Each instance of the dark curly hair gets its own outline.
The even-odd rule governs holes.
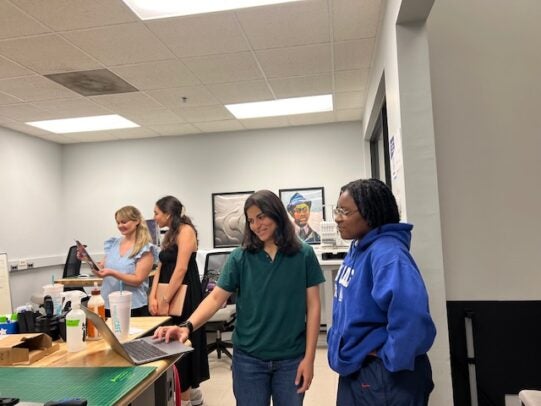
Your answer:
[[[279,251],[287,255],[292,255],[298,252],[301,248],[301,242],[296,235],[293,224],[290,221],[285,208],[282,202],[278,196],[269,190],[261,190],[254,193],[247,198],[244,207],[244,213],[246,221],[242,246],[250,252],[256,252],[263,249],[263,242],[251,231],[247,216],[247,211],[251,206],[256,206],[267,216],[277,223],[277,227],[274,234],[274,241],[277,246]]]
[[[390,188],[384,183],[377,179],[359,179],[342,186],[340,193],[341,194],[347,191],[354,201],[359,212],[366,221],[369,227],[373,229],[389,223],[398,223],[400,220],[399,210],[394,196]]]
[[[161,198],[156,202],[156,206],[164,213],[171,215],[171,226],[164,237],[162,246],[164,249],[174,245],[182,224],[188,225],[194,229],[197,239],[197,231],[190,218],[184,214],[185,208],[179,200],[173,196],[166,196]]]

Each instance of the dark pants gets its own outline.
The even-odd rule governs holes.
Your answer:
[[[381,359],[370,356],[365,360],[360,370],[348,376],[340,376],[338,385],[337,406],[428,406],[429,395],[434,388],[430,363],[427,354],[416,357],[414,371],[407,370],[395,372],[391,372],[386,369]]]

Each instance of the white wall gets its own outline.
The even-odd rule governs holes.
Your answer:
[[[438,331],[435,343],[430,352],[435,389],[430,398],[430,405],[453,405],[450,371],[450,358],[446,308],[446,296],[436,169],[427,37],[425,21],[432,5],[431,0],[389,0],[386,5],[383,21],[376,46],[374,63],[369,80],[368,95],[364,119],[363,136],[367,139],[376,110],[380,108],[378,91],[383,80],[388,120],[389,137],[395,137],[401,146],[399,153],[401,163],[393,180],[393,190],[399,201],[403,219],[414,224],[412,247],[412,253],[420,268],[430,296],[430,309]]]
[[[11,234],[3,227],[0,241],[18,255],[33,257],[55,253],[63,259],[75,237],[87,242],[91,252],[102,252],[104,239],[118,234],[113,216],[116,209],[127,204],[135,204],[147,218],[151,218],[155,200],[167,194],[174,194],[185,204],[199,231],[200,248],[212,248],[212,193],[254,190],[267,188],[277,193],[280,188],[310,187],[324,186],[326,203],[334,204],[341,186],[351,180],[365,176],[360,122],[239,132],[68,145],[61,146],[12,132],[2,133],[1,151],[13,151],[1,163],[2,184],[7,184],[9,193],[3,196],[0,214],[3,224],[20,228],[25,237],[11,241]],[[40,290],[42,285],[49,282],[52,275],[61,276],[62,266],[11,273],[11,285],[15,306],[24,304],[31,294]],[[17,188],[23,188],[33,199],[21,198]],[[24,246],[25,241],[32,241],[32,247]],[[28,166],[19,164],[28,161]]]
[[[116,209],[127,204],[135,204],[147,218],[151,218],[155,200],[170,193],[180,199],[195,223],[199,232],[200,248],[212,248],[212,214],[211,193],[248,191],[266,188],[278,193],[279,188],[310,187],[324,186],[326,203],[335,203],[341,185],[363,175],[361,128],[360,122],[251,131],[100,143],[67,145],[63,156],[64,164],[64,199],[67,203],[65,240],[76,237],[86,242],[91,251],[101,251],[103,239],[118,234],[113,216]]]
[[[63,227],[62,164],[62,149],[60,145],[32,137],[0,127],[0,184],[2,188],[0,195],[0,252],[7,252],[10,262],[21,258],[26,259],[38,266],[50,262],[60,262],[67,252],[66,246],[62,245]],[[10,273],[10,283],[13,302],[13,306],[24,304],[33,292],[37,291],[44,284],[50,282],[52,274],[59,278],[62,270],[58,267],[48,267]]]
[[[0,252],[8,252],[8,259],[39,257],[64,254],[64,250],[60,242],[63,221],[62,212],[63,207],[62,186],[61,146],[0,127],[0,183],[2,190],[0,194]]]
[[[447,294],[449,300],[539,300],[541,280],[541,247],[540,228],[541,191],[539,184],[541,140],[540,132],[541,55],[539,51],[541,2],[534,0],[513,2],[485,0],[436,1],[428,22],[431,73],[443,236]]]

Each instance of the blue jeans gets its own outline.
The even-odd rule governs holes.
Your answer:
[[[273,361],[264,361],[254,357],[234,347],[232,368],[233,380],[233,390],[237,402],[237,406],[266,406],[270,405],[270,400],[272,395],[273,406],[302,406],[304,395],[296,392],[298,388],[295,384],[295,379],[298,367],[303,356],[292,359]]]
[[[350,375],[339,377],[337,400],[337,406],[427,406],[430,393],[434,387],[430,363],[427,354],[416,357],[413,371],[406,370],[395,372],[390,372],[385,368],[381,359],[369,356],[364,362],[360,370]]]

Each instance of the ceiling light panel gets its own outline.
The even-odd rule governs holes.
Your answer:
[[[225,106],[237,119],[242,119],[266,117],[282,116],[311,113],[333,111],[333,103],[332,94],[324,95],[281,99],[249,103],[230,104]]]
[[[139,127],[139,125],[119,115],[102,115],[100,116],[94,116],[63,119],[29,122],[26,123],[26,124],[51,132],[59,134],[98,131],[117,129]]]
[[[142,20],[148,20],[199,14],[261,6],[300,1],[306,0],[207,0],[185,1],[157,0],[123,0],[126,5]]]

